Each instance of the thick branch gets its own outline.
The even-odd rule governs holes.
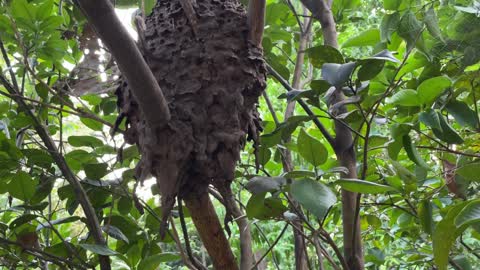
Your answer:
[[[228,241],[224,233],[214,208],[207,192],[204,192],[200,194],[191,194],[183,199],[190,212],[192,220],[207,251],[213,262],[214,268],[219,270],[224,269],[238,270],[239,269],[234,256],[232,252]]]
[[[344,242],[344,252],[347,263],[350,269],[364,269],[364,262],[360,229],[359,216],[357,215],[360,205],[360,196],[355,193],[344,190],[342,190],[342,211]],[[342,174],[342,177],[356,179],[358,178],[356,166],[356,155],[351,130],[349,129],[339,121],[335,119],[335,131],[336,135],[334,148],[338,159],[341,165],[349,169],[348,174]],[[326,0],[301,0],[310,10],[312,13],[321,23],[324,40],[324,44],[338,49],[336,26],[331,9],[331,2]],[[341,90],[337,88],[334,93],[329,105],[338,103],[346,99]],[[346,106],[340,106],[338,114],[347,112]],[[365,137],[369,137],[367,133]]]
[[[120,70],[127,80],[134,96],[143,112],[150,127],[154,127],[164,125],[170,118],[169,108],[161,90],[154,76],[146,63],[135,42],[130,36],[117,17],[113,7],[109,1],[105,0],[75,0],[76,3],[87,17],[95,29],[102,41],[109,49],[118,64]],[[150,113],[154,111],[158,113]]]
[[[256,47],[261,47],[264,29],[265,19],[265,12],[266,0],[250,0],[248,7],[248,17],[249,35],[249,39]]]

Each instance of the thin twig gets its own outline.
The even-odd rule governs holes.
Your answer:
[[[294,90],[284,78],[275,70],[269,65],[267,63],[267,69],[270,74],[277,79],[288,92]],[[316,117],[312,119],[316,126],[318,127],[322,134],[328,142],[332,147],[335,145],[333,137],[331,135],[319,120]],[[308,106],[303,100],[298,100],[298,102],[308,115],[314,117],[315,115]]]
[[[272,250],[282,237],[283,236],[285,232],[288,227],[288,222],[284,227],[281,232],[276,239],[269,248],[264,254],[255,264],[251,269],[252,270],[256,269],[256,268],[261,262]]]

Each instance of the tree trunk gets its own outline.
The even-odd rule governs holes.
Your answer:
[[[192,194],[184,198],[186,206],[189,210],[192,219],[202,241],[208,253],[212,259],[213,263],[215,269],[221,270],[225,269],[238,270],[238,266],[227,239],[224,233],[212,203],[207,192],[199,194]]]
[[[342,190],[342,211],[344,244],[344,255],[348,265],[351,270],[360,270],[364,269],[364,261],[359,216],[356,218],[357,200],[357,193]],[[356,179],[358,178],[356,166],[356,155],[353,143],[352,133],[348,127],[338,121],[335,121],[336,138],[335,139],[334,148],[337,158],[342,166],[346,167],[350,171],[346,174],[341,177]],[[331,1],[323,0],[301,0],[311,11],[313,16],[320,21],[325,45],[328,45],[338,49],[338,44],[336,26],[331,9]],[[336,89],[328,105],[335,104],[345,99],[341,89]],[[347,112],[346,107],[342,105],[337,112],[338,115]]]

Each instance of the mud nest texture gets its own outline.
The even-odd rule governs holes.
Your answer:
[[[152,14],[146,18],[143,47],[144,57],[156,78],[166,98],[172,117],[166,126],[154,130],[147,125],[143,114],[125,82],[117,89],[118,104],[121,115],[126,117],[126,141],[139,147],[142,157],[137,166],[137,179],[141,181],[150,175],[156,177],[161,196],[165,215],[174,205],[176,196],[185,196],[205,191],[209,184],[214,184],[220,191],[229,186],[234,177],[235,167],[247,139],[257,139],[260,126],[256,106],[258,99],[266,85],[266,72],[261,49],[254,46],[247,40],[248,34],[246,13],[240,3],[234,0],[197,0],[195,5],[196,23],[189,20],[179,0],[159,0]]]

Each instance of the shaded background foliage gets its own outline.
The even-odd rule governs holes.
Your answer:
[[[262,99],[259,107],[264,125],[258,161],[260,169],[257,173],[252,146],[248,145],[237,168],[234,191],[251,224],[254,250],[261,256],[275,242],[275,248],[267,254],[268,269],[287,269],[294,264],[293,229],[282,230],[285,225],[301,218],[309,242],[319,236],[322,247],[339,263],[333,248],[342,245],[340,194],[340,187],[363,194],[360,212],[366,267],[370,269],[431,269],[434,265],[445,270],[448,263],[457,269],[475,269],[479,267],[480,205],[477,194],[480,171],[479,71],[480,49],[480,6],[478,1],[389,1],[334,0],[332,9],[337,25],[339,50],[324,46],[319,23],[313,21],[305,52],[300,87],[287,94],[278,78],[269,78],[267,92],[272,108]],[[178,244],[184,240],[173,228],[163,241],[158,234],[160,211],[156,186],[135,187],[133,169],[139,158],[137,147],[124,144],[120,136],[112,137],[109,132],[116,119],[116,100],[112,93],[75,95],[76,81],[94,80],[90,83],[108,90],[118,77],[106,52],[99,54],[95,64],[78,69],[94,52],[82,51],[87,21],[70,1],[48,0],[0,1],[0,35],[2,48],[0,94],[0,263],[6,267],[40,268],[49,260],[51,268],[68,266],[78,268],[98,264],[96,254],[110,256],[116,269],[183,269]],[[267,0],[266,26],[263,45],[266,62],[287,81],[293,80],[301,33],[300,24],[307,27],[310,14],[299,1]],[[302,109],[297,108],[294,116],[283,122],[286,101],[304,100],[328,131],[334,132],[332,117],[336,106],[327,109],[328,90],[332,84],[344,88],[348,113],[337,116],[354,131],[361,180],[339,179],[339,173],[346,170],[337,164],[333,150]],[[85,218],[76,195],[34,129],[37,120],[44,125],[71,169],[81,181],[100,221],[108,245],[98,245],[87,231]],[[206,266],[210,263],[185,209],[192,250]],[[287,149],[292,152],[294,169],[287,173],[283,172],[282,157]],[[288,207],[287,191],[302,206],[305,220]],[[230,224],[232,249],[239,255],[239,233],[235,224]],[[318,269],[315,245],[306,245],[311,269]],[[34,119],[8,90],[15,87],[33,114]],[[138,1],[115,1],[118,8],[138,8]],[[154,1],[145,1],[146,11],[153,7]],[[176,208],[173,223],[180,227]],[[85,67],[97,69],[85,74]],[[333,269],[326,261],[325,269]]]

